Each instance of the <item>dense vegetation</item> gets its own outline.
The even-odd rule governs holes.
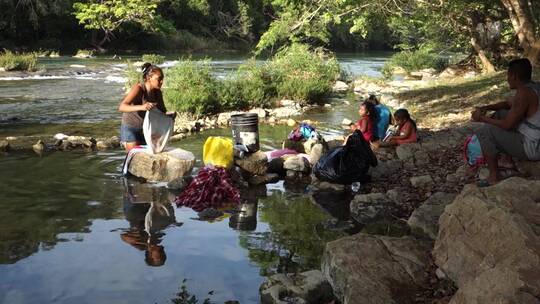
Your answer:
[[[270,107],[277,99],[288,98],[314,104],[330,92],[333,84],[340,74],[339,65],[336,58],[320,49],[311,49],[308,45],[294,44],[289,47],[283,49],[267,61],[261,62],[250,60],[239,66],[238,70],[224,79],[218,79],[212,72],[209,59],[203,60],[193,60],[189,58],[184,58],[175,66],[165,70],[164,98],[168,108],[181,112],[189,112],[199,114],[212,114],[221,111],[246,109],[258,107]],[[141,74],[133,64],[129,63],[126,71],[127,89],[140,80]],[[151,56],[146,55],[142,57],[150,60]]]
[[[260,53],[265,52],[276,53],[282,46],[297,42],[334,49],[347,50],[390,48],[411,51],[428,48],[434,56],[451,52],[470,54],[467,62],[492,72],[512,57],[525,56],[538,63],[540,54],[540,1],[504,0],[453,0],[449,1],[429,0],[422,1],[408,0],[313,0],[76,0],[6,0],[0,2],[0,48],[16,49],[52,49],[64,52],[89,47],[99,50],[183,50],[194,51],[204,49],[242,48]]]

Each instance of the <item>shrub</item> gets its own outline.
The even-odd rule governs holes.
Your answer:
[[[166,87],[164,90],[164,97],[167,104],[172,110],[183,112],[191,112],[197,114],[204,114],[215,113],[220,110],[217,98],[217,87],[218,83],[215,77],[212,73],[210,63],[208,59],[200,60],[183,59],[175,66],[167,70],[165,78]]]
[[[448,64],[448,59],[447,59],[432,52],[428,49],[421,49],[414,51],[404,51],[394,54],[384,65],[381,71],[385,78],[389,78],[392,76],[394,69],[401,67],[408,73],[428,68],[433,68],[438,71],[442,71]]]
[[[318,101],[322,97],[330,92],[335,81],[339,76],[340,72],[340,68],[336,58],[327,54],[321,49],[310,50],[308,46],[300,44],[295,44],[276,54],[269,64],[273,81],[276,86],[277,94],[279,98],[290,98],[310,102],[310,103]]]
[[[21,54],[12,52],[6,49],[3,53],[0,54],[0,67],[2,67],[7,71],[22,70],[31,71],[35,71],[37,67],[37,57],[38,57],[37,53],[23,53]]]
[[[132,62],[128,60],[126,63],[127,63],[127,67],[125,71],[124,72],[124,77],[126,78],[126,82],[123,88],[127,91],[137,83],[142,81],[142,74],[138,68]]]
[[[165,61],[165,56],[156,54],[143,54],[141,59],[142,59],[143,62],[147,62],[151,63],[155,65],[159,65],[164,63]]]

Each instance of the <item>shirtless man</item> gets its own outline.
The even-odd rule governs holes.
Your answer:
[[[472,120],[485,124],[476,132],[489,170],[487,185],[495,184],[501,179],[498,169],[498,158],[501,153],[524,160],[540,160],[540,84],[531,81],[532,67],[529,59],[518,59],[510,62],[507,73],[507,79],[510,89],[516,89],[515,96],[503,102],[476,108],[472,113]],[[497,111],[494,117],[487,116],[486,111]]]

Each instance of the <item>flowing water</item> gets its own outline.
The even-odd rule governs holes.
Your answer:
[[[210,299],[218,303],[235,299],[242,303],[259,303],[258,289],[265,276],[277,272],[290,272],[319,267],[324,244],[343,235],[341,231],[329,229],[327,223],[333,219],[344,220],[349,216],[334,206],[347,204],[347,197],[312,193],[304,184],[281,182],[253,188],[243,194],[242,213],[228,213],[212,222],[199,221],[195,212],[187,208],[174,208],[169,204],[175,195],[160,184],[144,184],[132,178],[126,179],[119,172],[125,154],[119,150],[103,152],[53,152],[38,156],[32,153],[0,154],[0,303],[168,303],[177,295],[185,278],[188,292],[203,300],[211,290]],[[20,75],[0,76],[0,137],[8,136],[53,134],[59,132],[76,135],[116,135],[120,116],[116,109],[123,92],[122,63],[111,59],[80,60],[69,58],[43,60],[48,74],[29,77]],[[353,118],[355,105],[347,105],[338,100],[331,107],[311,111],[304,116],[322,122],[318,127],[323,133],[342,133],[339,124],[344,117]],[[352,73],[376,76],[388,54],[355,55],[342,53],[338,59]],[[207,136],[218,135],[230,136],[230,129],[206,131],[171,145],[194,152],[201,167],[202,144]],[[290,129],[284,126],[261,126],[261,146],[263,150],[278,148]],[[226,75],[246,58],[237,56],[213,59],[212,63],[218,75]],[[152,201],[155,209],[150,238],[144,231],[144,222]]]

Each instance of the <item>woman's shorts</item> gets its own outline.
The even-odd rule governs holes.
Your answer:
[[[146,144],[144,137],[142,128],[135,128],[124,125],[121,125],[120,132],[120,138],[121,142],[137,142],[140,144]]]

